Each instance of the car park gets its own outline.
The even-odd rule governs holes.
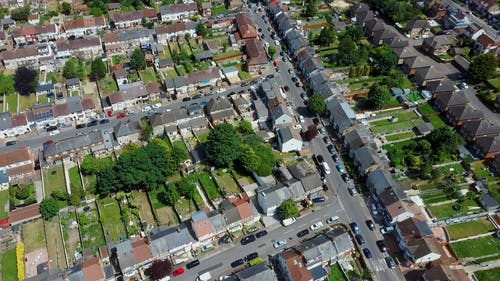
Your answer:
[[[323,228],[323,223],[320,221],[319,221],[315,223],[310,226],[310,229],[313,231],[320,229],[322,226]]]
[[[258,257],[258,253],[256,252],[252,252],[254,253],[251,253],[244,257],[244,261],[247,262],[248,262]]]
[[[361,245],[365,244],[366,243],[364,238],[361,234],[357,234],[355,237],[357,242]]]
[[[341,161],[340,160],[339,158],[338,155],[334,154],[333,153],[332,158],[334,161],[335,162]]]
[[[260,238],[267,235],[269,233],[265,230],[260,230],[262,231],[257,232],[255,235],[256,238]]]
[[[364,254],[366,258],[370,259],[371,257],[372,259],[372,254],[370,250],[368,248],[364,248],[363,251]]]
[[[356,222],[353,222],[349,224],[352,231],[356,234],[360,234],[360,230]]]
[[[316,197],[312,199],[312,202],[315,203],[321,203],[326,201],[325,197],[321,196],[320,197]]]
[[[247,244],[255,241],[256,239],[254,235],[253,234],[248,236],[247,236],[242,239],[241,242],[242,245],[246,245]]]
[[[371,220],[366,220],[366,222],[365,222],[369,229],[372,231],[375,229],[375,225],[373,221]]]
[[[273,245],[274,248],[278,248],[283,246],[287,244],[287,240],[285,239],[281,239],[283,240],[276,241]]]
[[[352,187],[349,187],[348,189],[348,193],[349,192],[351,196],[355,196],[359,194],[358,193],[356,189]]]
[[[309,234],[309,230],[307,229],[303,229],[305,230],[302,230],[297,233],[297,237],[299,237],[299,238],[304,236],[308,234]]]
[[[350,179],[349,175],[345,173],[343,174],[341,174],[341,178],[342,178],[344,182],[348,182]]]
[[[190,269],[199,265],[200,263],[200,261],[198,260],[194,260],[186,264],[186,268],[189,269]]]
[[[181,268],[183,267],[179,268],[174,271],[173,271],[172,275],[175,277],[177,277],[183,274],[185,273],[183,272],[185,272],[183,268]]]
[[[376,243],[378,247],[381,252],[386,252],[387,250],[387,248],[385,244],[384,240],[377,240]]]
[[[392,233],[394,231],[394,227],[390,226],[386,227],[384,227],[380,229],[380,231],[383,235]]]
[[[396,264],[393,258],[389,256],[384,258],[386,259],[385,260],[388,267],[392,269],[396,267]]]
[[[326,219],[326,223],[329,224],[333,224],[339,221],[339,217],[337,216],[332,216],[334,217],[330,217]]]
[[[234,268],[235,268],[244,264],[245,262],[244,263],[243,259],[240,259],[236,260],[231,263],[231,267]]]

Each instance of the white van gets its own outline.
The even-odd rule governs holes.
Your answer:
[[[290,218],[282,220],[283,227],[284,225],[285,227],[290,225],[296,222],[296,220],[293,216],[292,218]]]
[[[322,162],[321,165],[322,168],[325,174],[330,174],[331,172],[331,171],[328,164],[326,162]]]
[[[196,280],[199,281],[208,281],[212,278],[210,272],[206,272],[198,276]]]

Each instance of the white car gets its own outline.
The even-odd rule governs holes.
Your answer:
[[[58,130],[53,130],[55,131],[50,131],[49,135],[52,136],[57,135],[61,132]]]
[[[390,226],[386,227],[384,227],[380,229],[381,234],[386,235],[384,234],[388,234],[394,232],[394,227]]]
[[[157,109],[161,107],[163,105],[161,103],[157,103],[153,105],[154,106],[152,107]]]
[[[151,110],[151,107],[150,106],[146,106],[142,108],[141,111],[143,112],[147,112]]]
[[[305,122],[305,120],[303,116],[301,114],[299,117],[300,122],[303,123]]]
[[[221,88],[217,90],[217,93],[221,93],[227,90],[225,88]]]
[[[302,130],[302,125],[300,124],[296,124],[295,126],[294,124],[294,128],[298,130]]]
[[[333,216],[335,217],[331,217],[327,219],[326,218],[326,223],[328,224],[332,224],[336,223],[339,219],[339,217],[337,216]]]
[[[278,248],[283,246],[287,244],[287,240],[285,239],[281,240],[280,240],[274,243],[273,246],[274,248]]]
[[[313,232],[314,231],[322,227],[323,227],[323,223],[319,221],[320,222],[317,222],[311,225],[310,228]]]

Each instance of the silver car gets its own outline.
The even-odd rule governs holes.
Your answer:
[[[287,240],[283,239],[284,240],[280,240],[274,243],[273,246],[274,248],[278,248],[283,246],[287,244]]]

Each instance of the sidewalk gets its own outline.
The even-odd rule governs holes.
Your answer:
[[[464,269],[468,274],[478,271],[486,270],[498,267],[500,267],[500,259],[498,259],[496,260],[490,261],[482,263],[475,265],[473,265],[465,266]]]

